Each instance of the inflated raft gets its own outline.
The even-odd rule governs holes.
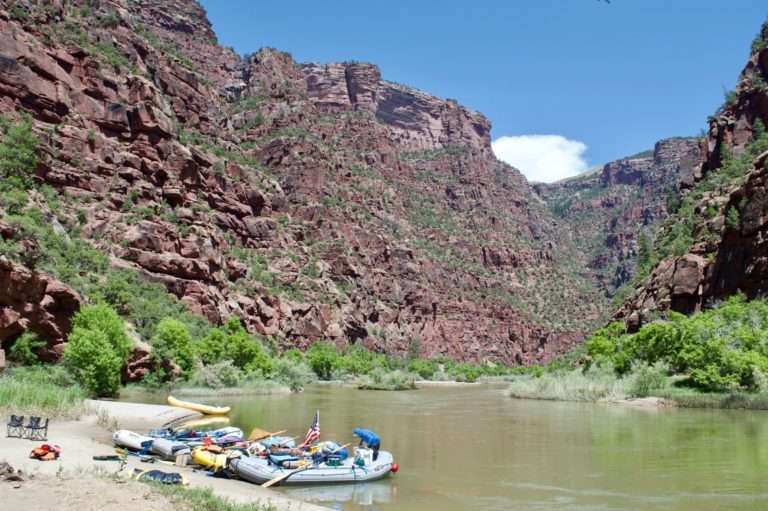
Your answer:
[[[213,427],[217,425],[223,427],[230,422],[230,418],[225,416],[207,416],[201,418],[186,422],[181,425],[180,428],[191,429],[198,429],[208,427]]]
[[[232,409],[228,406],[223,407],[219,406],[207,405],[180,400],[175,398],[172,396],[167,396],[167,403],[172,406],[182,407],[208,415],[225,415]]]
[[[113,440],[116,445],[139,451],[144,450],[156,439],[126,430],[118,430],[113,435]]]
[[[230,467],[239,478],[260,485],[290,471],[294,472],[279,483],[285,485],[308,484],[354,483],[378,480],[388,476],[392,472],[393,462],[392,453],[385,451],[379,451],[377,460],[368,462],[361,466],[351,457],[344,460],[338,460],[338,465],[334,466],[326,462],[315,465],[309,465],[305,468],[291,469],[279,466],[265,458],[251,457],[234,458],[230,462]]]
[[[242,438],[243,432],[240,428],[230,426],[214,430],[202,431],[198,431],[186,429],[182,430],[177,430],[172,437],[177,440],[185,441],[185,442],[191,439],[199,439],[208,437],[215,439],[228,436]]]
[[[150,448],[150,453],[155,454],[167,460],[175,460],[177,455],[182,454],[190,454],[191,450],[190,446],[182,442],[177,441],[165,438],[155,438]]]
[[[205,450],[200,447],[193,449],[191,455],[194,462],[203,467],[215,470],[221,468],[226,468],[228,457],[231,457],[235,453],[226,454],[228,453],[216,453]]]

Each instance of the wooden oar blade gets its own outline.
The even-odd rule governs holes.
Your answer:
[[[262,430],[258,428],[254,428],[249,436],[248,440],[252,441],[265,439],[266,438],[271,437],[282,434],[286,432],[286,430],[282,430],[277,432],[272,433]]]
[[[299,467],[285,472],[276,477],[271,480],[264,483],[261,486],[265,488],[273,485],[286,479],[295,473],[304,470],[308,467]]]
[[[248,437],[248,440],[254,440],[262,438],[264,438],[270,435],[270,433],[266,431],[259,428],[253,428],[253,429]]]

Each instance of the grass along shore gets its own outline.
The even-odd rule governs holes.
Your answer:
[[[684,408],[752,409],[757,410],[768,410],[768,392],[760,390],[756,391],[735,390],[728,392],[707,392],[684,386],[685,380],[667,375],[663,368],[643,367],[620,378],[612,371],[601,369],[593,369],[585,372],[580,369],[570,370],[558,370],[537,375],[520,375],[507,388],[506,394],[513,398],[581,402],[615,402],[637,398],[660,398],[664,404]]]
[[[58,419],[76,419],[86,412],[87,408],[85,402],[87,395],[86,391],[67,376],[63,371],[32,368],[16,368],[0,376],[0,411],[6,416],[13,414],[36,415],[44,415]]]
[[[177,486],[166,485],[158,482],[144,482],[156,493],[165,496],[175,505],[181,510],[198,511],[277,511],[276,507],[270,504],[265,505],[258,503],[250,503],[244,504],[236,503],[225,497],[218,496],[209,488],[192,488]]]

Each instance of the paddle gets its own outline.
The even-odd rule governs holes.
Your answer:
[[[276,436],[280,434],[285,433],[286,430],[282,430],[274,433],[267,432],[258,428],[254,428],[248,438],[249,441],[261,440],[268,437]]]
[[[154,456],[143,455],[138,453],[132,452],[125,449],[115,448],[115,451],[120,454],[127,455],[135,456],[140,458],[140,461],[148,463],[153,463],[157,462],[169,465],[175,465],[173,462],[160,459]]]
[[[283,473],[269,481],[268,481],[260,486],[265,487],[269,487],[277,483],[286,479],[297,472],[305,470],[311,467],[311,464],[307,464],[306,466],[301,466]],[[350,442],[334,450],[329,454],[333,454],[350,445]]]
[[[295,473],[304,470],[308,469],[312,464],[307,464],[309,465],[299,467],[295,469],[290,470],[281,474],[275,478],[261,485],[263,488],[269,487],[289,477]]]

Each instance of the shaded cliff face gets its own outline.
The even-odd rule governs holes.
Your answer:
[[[682,193],[680,210],[665,223],[658,237],[660,242],[656,249],[660,260],[646,280],[613,317],[626,320],[633,329],[650,319],[652,312],[670,310],[690,314],[738,292],[743,292],[750,298],[764,296],[768,290],[768,247],[764,237],[768,208],[766,189],[768,139],[763,128],[768,120],[768,54],[768,24],[765,24],[753,47],[753,51],[741,75],[737,88],[720,111],[710,119],[710,128],[701,164],[692,174],[681,180]],[[675,238],[683,240],[670,250],[666,241]]]
[[[543,362],[567,350],[604,311],[588,273],[580,270],[578,251],[562,239],[563,231],[537,199],[520,173],[496,160],[490,150],[488,120],[456,103],[382,80],[377,67],[366,64],[296,65],[289,55],[268,48],[244,60],[218,45],[202,8],[192,1],[120,1],[41,3],[0,2],[0,110],[30,113],[46,149],[36,180],[54,187],[62,196],[61,224],[81,224],[77,233],[109,256],[112,267],[134,269],[145,279],[161,283],[198,313],[216,322],[239,316],[251,331],[273,339],[280,350],[328,339],[338,345],[357,342],[376,350],[397,353],[418,350],[422,356],[446,355],[457,360],[521,363]]]
[[[668,216],[666,200],[670,194],[674,194],[680,180],[692,174],[701,160],[701,142],[695,139],[672,138],[657,142],[653,151],[606,164],[599,170],[556,183],[535,185],[534,189],[566,229],[583,258],[583,264],[592,271],[606,297],[612,297],[620,287],[627,284],[634,278],[637,266],[638,238],[643,233],[652,238],[660,222]]]

